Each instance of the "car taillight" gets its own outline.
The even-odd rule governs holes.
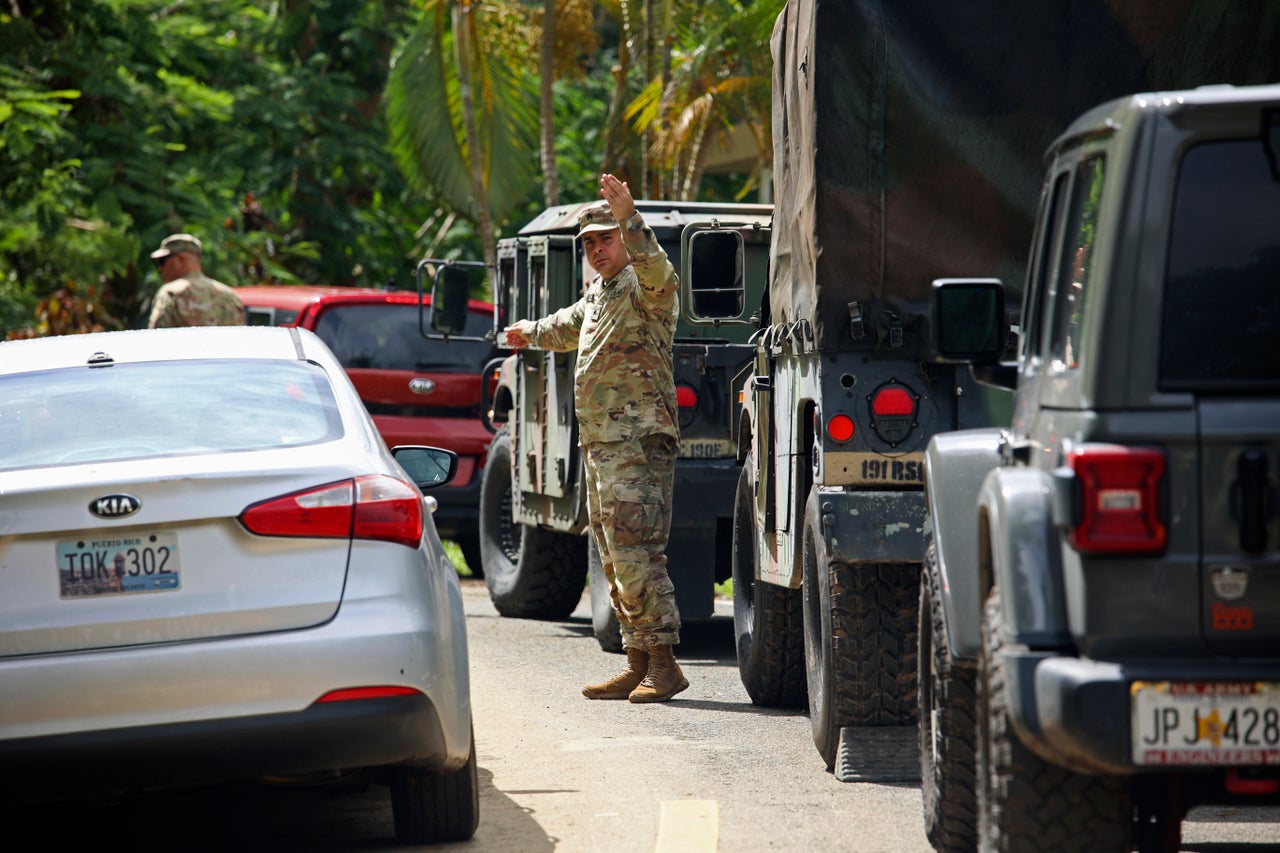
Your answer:
[[[416,549],[421,539],[424,523],[421,496],[410,484],[386,475],[368,475],[282,496],[250,506],[241,513],[240,521],[250,532],[265,536],[368,539],[396,542]]]
[[[845,443],[853,437],[855,430],[854,420],[846,414],[841,413],[833,416],[827,421],[826,428],[828,436],[834,441],[840,443]]]
[[[676,385],[676,400],[678,408],[695,408],[698,404],[698,396],[696,392],[692,387],[685,385]]]
[[[340,689],[328,692],[316,700],[316,704],[323,703],[347,701],[355,701],[369,699],[411,695],[417,695],[422,692],[414,688],[395,685],[388,685]]]
[[[1159,552],[1165,547],[1167,531],[1160,518],[1159,498],[1165,465],[1164,453],[1159,449],[1103,444],[1085,444],[1068,455],[1068,463],[1078,482],[1081,501],[1080,517],[1070,534],[1071,545],[1083,553],[1143,554]]]

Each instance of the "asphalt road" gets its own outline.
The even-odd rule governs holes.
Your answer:
[[[809,721],[803,711],[764,709],[751,705],[737,676],[728,606],[711,622],[686,626],[677,655],[692,686],[670,703],[644,706],[582,699],[580,685],[616,673],[624,658],[602,652],[592,636],[586,597],[571,619],[560,623],[502,619],[492,608],[482,581],[465,581],[481,797],[481,824],[471,843],[439,846],[438,851],[697,853],[751,851],[926,851],[918,784],[841,783],[825,769],[812,744]],[[396,849],[387,790],[377,786],[345,791],[285,789],[245,784],[213,789],[132,796],[119,801],[69,802],[4,811],[6,850],[96,849],[165,850],[383,851]],[[1184,825],[1184,850],[1217,853],[1280,851],[1280,810],[1199,810]]]

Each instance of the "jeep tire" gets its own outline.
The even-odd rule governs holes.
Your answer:
[[[1043,760],[1020,741],[1013,730],[1004,664],[1000,595],[999,587],[992,589],[985,604],[981,655],[977,683],[978,752],[977,759],[977,794],[980,850],[1014,853],[1046,850],[1071,851],[1132,850],[1133,828],[1131,784],[1129,778],[1081,775]]]
[[[512,455],[509,432],[504,428],[495,434],[490,446],[482,480],[480,500],[481,547],[485,578],[492,602],[499,613],[507,617],[555,620],[567,618],[578,606],[586,580],[586,537],[515,523],[512,510]]]
[[[927,838],[936,851],[967,851],[975,849],[977,841],[974,756],[976,732],[974,719],[976,667],[974,662],[952,658],[948,644],[941,595],[941,580],[933,537],[926,534],[924,566],[921,573],[918,629],[919,743],[924,819]]]

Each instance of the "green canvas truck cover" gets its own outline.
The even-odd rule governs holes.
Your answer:
[[[893,326],[902,326],[907,354],[920,344],[930,282],[939,277],[996,276],[1020,288],[1040,190],[1046,149],[1077,115],[1105,100],[1131,93],[1220,84],[1247,84],[1280,81],[1280,3],[1268,0],[789,0],[773,31],[774,219],[769,307],[772,323],[811,323],[818,349],[829,352],[885,346]],[[861,341],[852,338],[851,311],[863,319]]]

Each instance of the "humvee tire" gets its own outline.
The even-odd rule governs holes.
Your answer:
[[[741,680],[753,703],[765,707],[802,707],[806,702],[802,591],[756,581],[754,574],[754,553],[759,535],[756,525],[754,501],[753,464],[743,465],[737,486],[732,525],[732,572],[737,659]]]
[[[616,613],[613,608],[608,582],[603,571],[602,560],[593,536],[588,535],[588,582],[591,606],[593,632],[602,650],[608,652],[622,653],[623,649],[620,627]]]
[[[976,665],[972,661],[953,659],[948,646],[941,595],[941,582],[933,536],[930,532],[925,539],[925,558],[920,581],[918,642],[919,738],[923,808],[926,836],[936,851],[975,850],[977,845],[976,800],[974,792],[974,764],[976,731],[974,717]]]
[[[803,572],[803,615],[809,711],[815,745],[829,769],[835,768],[841,729],[847,726],[896,726],[916,723],[917,695],[916,681],[918,572],[902,564],[854,563],[836,559],[827,552],[821,525],[820,503],[813,492],[806,506],[802,552]]]
[[[991,591],[986,602],[977,688],[976,718],[978,722],[977,791],[980,849],[1009,853],[1044,850],[1067,851],[1131,850],[1134,832],[1130,778],[1078,774],[1040,758],[1019,740],[1012,728],[1003,661],[1000,595],[998,586]]]
[[[576,609],[585,585],[587,568],[586,537],[514,523],[512,511],[512,467],[510,437],[505,426],[495,434],[490,446],[483,476],[480,499],[480,540],[485,579],[493,604],[502,616],[549,620],[565,619]]]

